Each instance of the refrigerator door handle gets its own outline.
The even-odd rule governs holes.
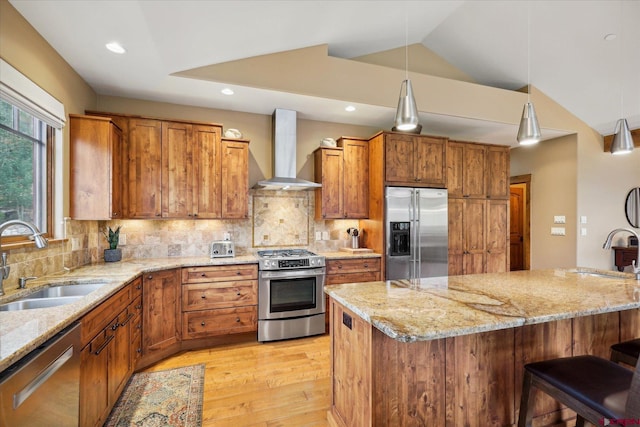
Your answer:
[[[420,219],[420,190],[415,190],[415,201],[414,205],[415,221],[415,225],[414,262],[414,269],[413,278],[416,279],[420,278],[421,264],[421,255],[420,226],[421,228]]]

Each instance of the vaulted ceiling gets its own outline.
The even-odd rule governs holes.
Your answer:
[[[136,98],[271,115],[275,107],[296,109],[302,118],[367,125],[387,129],[392,126],[394,98],[385,106],[360,104],[352,114],[344,111],[345,100],[333,97],[313,96],[263,87],[233,84],[234,96],[226,96],[219,93],[229,83],[178,77],[178,73],[195,68],[327,43],[330,56],[350,59],[419,42],[478,84],[515,91],[529,82],[587,124],[603,134],[612,133],[617,119],[624,115],[634,129],[640,125],[640,1],[316,1],[179,1],[161,0],[96,1],[56,0],[43,1],[9,0],[12,4],[60,54],[99,94]],[[479,128],[494,132],[498,142],[513,146],[515,138],[514,124],[481,123],[449,117],[437,117],[421,111],[424,121],[443,133],[454,128],[469,140]],[[128,52],[119,56],[107,51],[103,46],[109,41],[119,41]],[[389,81],[395,92],[399,90],[399,81]],[[616,34],[613,40],[605,41],[606,34]],[[395,68],[404,69],[404,61]]]

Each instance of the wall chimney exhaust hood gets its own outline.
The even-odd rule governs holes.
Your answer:
[[[260,181],[254,186],[255,189],[272,190],[312,190],[316,188],[320,188],[321,184],[300,179],[296,177],[296,148],[297,132],[296,123],[297,115],[296,111],[281,109],[276,109],[272,115],[273,143],[273,151],[274,161],[273,168],[275,176],[271,179]]]

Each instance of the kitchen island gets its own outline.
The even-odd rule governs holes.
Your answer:
[[[551,270],[457,276],[412,280],[342,284],[325,288],[331,302],[332,403],[328,416],[330,426],[510,426],[516,423],[519,406],[524,363],[586,353],[608,358],[610,345],[618,341],[637,337],[640,324],[640,283],[629,274],[581,269],[557,269]],[[553,425],[575,416],[546,396],[537,396],[534,425]]]

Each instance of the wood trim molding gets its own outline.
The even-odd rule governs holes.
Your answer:
[[[635,129],[631,130],[632,140],[633,138],[634,147],[639,148],[640,148],[640,128]],[[609,135],[607,135],[603,137],[604,141],[604,152],[609,152],[612,142],[613,138],[613,134]]]

